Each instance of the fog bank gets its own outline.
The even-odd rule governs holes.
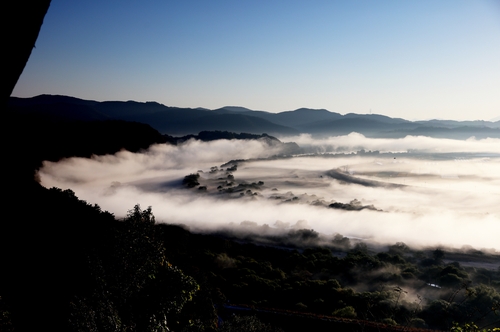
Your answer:
[[[411,245],[446,245],[460,248],[464,245],[500,250],[500,244],[497,238],[500,233],[500,139],[459,141],[436,139],[425,137],[407,137],[403,139],[370,139],[354,133],[350,135],[317,140],[305,135],[293,138],[299,145],[346,153],[359,150],[387,152],[406,152],[395,154],[354,154],[261,159],[279,154],[279,150],[270,148],[259,141],[227,140],[204,142],[191,140],[179,146],[157,145],[142,153],[120,152],[114,155],[66,159],[56,163],[46,162],[39,173],[42,185],[73,190],[80,199],[99,204],[101,208],[121,217],[138,202],[142,207],[152,206],[157,221],[184,224],[195,230],[211,230],[248,221],[280,229],[307,228],[328,235],[339,233],[344,235],[390,244],[401,241]],[[199,171],[199,182],[207,190],[187,189],[181,184],[184,176]],[[363,206],[372,206],[376,208],[351,211],[328,207],[335,202],[348,204],[356,199]],[[248,159],[238,163],[236,171],[221,170],[221,166],[229,160]],[[332,170],[344,176],[340,179],[332,176]],[[232,175],[235,179],[228,180],[227,175]]]

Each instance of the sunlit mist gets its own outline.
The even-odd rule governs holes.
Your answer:
[[[252,224],[258,226],[269,225],[269,229],[307,228],[328,235],[338,233],[372,242],[391,243],[401,241],[413,246],[442,245],[456,247],[468,246],[499,250],[500,212],[500,139],[493,139],[460,141],[409,136],[403,139],[370,139],[355,133],[346,136],[317,140],[305,135],[281,140],[297,142],[307,153],[290,157],[272,157],[280,154],[278,148],[271,149],[262,142],[242,140],[203,142],[191,140],[178,146],[156,145],[141,153],[120,152],[114,155],[66,159],[56,163],[46,161],[40,172],[41,183],[47,187],[71,188],[80,199],[95,203],[121,218],[136,204],[151,206],[158,222],[184,224],[197,231]],[[181,183],[185,175],[200,174],[199,181],[201,187],[187,188]],[[361,207],[354,210],[339,209],[331,204],[336,203]],[[227,170],[235,164],[237,169]]]

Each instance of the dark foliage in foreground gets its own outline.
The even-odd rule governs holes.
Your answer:
[[[6,207],[0,225],[0,307],[2,311],[0,330],[30,331],[37,330],[67,331],[80,326],[80,330],[106,330],[111,326],[128,326],[144,324],[144,320],[155,320],[163,304],[152,298],[153,302],[143,300],[148,292],[168,286],[162,285],[158,276],[176,275],[171,266],[155,268],[155,282],[140,283],[141,275],[135,277],[123,272],[123,277],[132,277],[131,286],[118,280],[112,274],[120,272],[119,263],[125,249],[134,246],[126,243],[133,240],[124,236],[126,223],[117,222],[111,214],[101,211],[99,207],[78,200],[71,191],[47,190],[34,181],[35,172],[44,160],[57,160],[70,156],[88,157],[94,154],[114,153],[123,149],[138,151],[163,140],[162,136],[147,125],[117,121],[92,122],[88,123],[31,117],[19,113],[11,109],[5,109],[3,127],[9,127],[9,137],[4,142],[4,152],[8,159],[4,160],[4,191],[7,195]],[[118,292],[122,297],[120,287],[126,287],[130,292],[130,298],[123,297],[126,305],[116,299]],[[140,253],[141,259],[147,257],[147,251]],[[131,316],[124,314],[127,310],[135,314]],[[153,259],[151,265],[159,265]],[[138,304],[146,301],[148,305]],[[104,262],[113,262],[113,266]]]
[[[198,287],[197,283],[168,262],[164,254],[165,247],[158,237],[151,209],[142,210],[137,206],[130,210],[125,220],[117,221],[111,214],[101,211],[99,207],[79,200],[72,191],[53,188],[49,190],[40,189],[37,199],[46,203],[56,204],[58,208],[49,213],[49,209],[36,211],[38,215],[50,218],[30,224],[18,225],[9,229],[10,236],[15,236],[8,251],[16,254],[3,259],[4,269],[1,293],[9,323],[19,330],[28,330],[34,327],[51,326],[51,330],[80,331],[142,331],[165,330],[171,316],[178,314],[186,302],[191,299]]]
[[[216,331],[247,322],[246,327],[256,326],[263,330],[282,328],[285,332],[299,329],[320,331],[333,329],[374,331],[391,330],[394,323],[407,330],[412,326],[449,329],[454,321],[463,324],[473,320],[480,326],[490,327],[498,325],[500,271],[466,268],[457,263],[443,263],[447,253],[437,250],[433,252],[414,252],[403,244],[394,245],[385,252],[371,254],[364,245],[351,246],[346,238],[340,236],[332,240],[331,247],[314,243],[317,233],[311,230],[293,231],[275,243],[296,243],[291,249],[255,245],[229,234],[209,235],[194,234],[182,227],[155,223],[151,210],[134,207],[123,222],[98,207],[80,200],[70,190],[44,189],[31,179],[36,169],[44,159],[55,160],[71,156],[87,156],[93,153],[113,153],[123,148],[135,151],[157,141],[158,133],[136,124],[102,122],[103,141],[90,139],[86,131],[91,130],[99,137],[99,128],[80,124],[39,122],[40,128],[32,121],[28,132],[14,131],[13,143],[7,145],[7,154],[17,160],[7,170],[8,177],[21,180],[5,187],[9,200],[1,225],[0,331],[60,330],[67,331],[150,331],[170,329],[176,331]],[[136,133],[145,139],[138,145],[132,138]],[[297,240],[309,239],[307,246],[296,246]],[[441,289],[427,285],[436,283]],[[54,132],[43,135],[46,129]]]
[[[45,221],[11,227],[10,234],[16,236],[9,249],[17,254],[2,259],[4,270],[1,290],[2,330],[27,330],[42,326],[51,326],[53,330],[80,331],[159,331],[168,328],[178,331],[231,331],[245,325],[251,331],[292,330],[297,327],[319,331],[335,328],[352,330],[362,325],[365,330],[390,330],[397,325],[408,330],[412,327],[450,329],[454,322],[462,324],[473,321],[480,326],[498,326],[500,295],[500,271],[464,267],[457,263],[443,263],[447,253],[441,250],[416,253],[401,242],[377,254],[368,252],[366,246],[356,245],[341,259],[331,247],[317,246],[291,250],[236,241],[223,236],[193,234],[183,227],[156,223],[151,209],[142,210],[138,205],[129,211],[127,218],[120,221],[98,207],[80,200],[69,190],[41,188],[37,195],[39,210],[24,214],[43,216]],[[437,283],[440,288],[428,285]],[[487,278],[489,285],[482,283]]]
[[[500,325],[500,270],[493,271],[485,269],[464,267],[457,262],[443,263],[443,254],[453,257],[454,253],[445,253],[441,250],[413,251],[401,242],[391,246],[385,252],[369,253],[364,245],[356,245],[341,259],[333,242],[331,246],[314,246],[293,250],[269,246],[255,245],[236,238],[232,240],[225,236],[196,235],[176,226],[163,225],[166,243],[177,242],[176,250],[167,250],[169,259],[189,274],[195,270],[195,279],[202,275],[209,280],[209,284],[221,291],[230,303],[243,304],[256,310],[279,313],[283,310],[296,317],[302,313],[312,314],[316,317],[332,317],[376,322],[387,325],[396,324],[407,328],[414,327],[440,329],[451,329],[453,321],[463,324],[474,320],[479,326],[490,327]],[[284,328],[283,321],[274,317],[274,323]],[[480,281],[485,278],[489,279],[488,286]],[[471,253],[468,258],[473,260],[475,254]],[[315,322],[308,321],[309,328]],[[277,242],[287,243],[284,239]],[[260,317],[265,314],[258,311]]]
[[[8,140],[4,139],[4,153],[10,158],[4,171],[8,178],[4,190],[8,198],[0,230],[0,278],[0,331],[62,330],[67,331],[163,331],[170,327],[178,331],[212,331],[217,329],[217,314],[226,320],[219,331],[268,331],[276,329],[254,316],[245,317],[231,316],[231,307],[223,305],[225,297],[234,301],[273,308],[259,311],[260,318],[272,317],[277,325],[284,321],[295,323],[289,330],[331,330],[335,323],[336,330],[387,330],[402,319],[406,320],[405,331],[411,326],[433,326],[449,328],[451,319],[488,321],[498,310],[499,271],[465,269],[457,263],[443,264],[442,252],[436,251],[432,257],[424,258],[413,252],[408,258],[408,248],[397,244],[387,252],[374,256],[358,245],[343,259],[333,257],[331,249],[318,247],[297,251],[260,247],[211,236],[194,235],[179,226],[155,225],[151,209],[142,210],[136,205],[124,221],[119,221],[97,206],[78,200],[71,191],[57,189],[45,190],[31,180],[35,170],[44,159],[54,160],[75,155],[87,156],[91,153],[111,153],[128,146],[133,151],[151,144],[157,134],[144,127],[147,142],[137,143],[136,137],[123,144],[140,126],[114,123],[126,133],[120,138],[97,126],[91,135],[68,122],[51,123],[44,120],[29,123],[28,129],[19,126],[17,115],[9,114],[3,124],[11,133]],[[6,63],[17,63],[6,78],[8,95],[20,74],[36,38],[13,33],[8,42],[10,58]],[[407,287],[424,280],[439,280],[444,290],[423,309],[402,305]],[[36,35],[49,2],[43,0],[37,21],[30,15],[24,15],[24,1],[14,12],[34,23],[27,29],[14,29]],[[379,288],[356,293],[350,286],[357,286],[368,279]],[[344,321],[361,315],[367,319],[378,320],[383,324],[374,326],[365,321]],[[317,315],[332,310],[336,320]],[[190,277],[171,265],[169,261],[176,262]],[[309,313],[312,319],[297,319]],[[14,47],[12,41],[21,43],[21,47]],[[463,330],[454,324],[454,332]],[[278,312],[286,319],[276,319]],[[285,309],[294,305],[294,311]]]

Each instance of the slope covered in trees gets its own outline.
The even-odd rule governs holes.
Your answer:
[[[122,122],[81,123],[77,122],[34,122],[28,131],[16,130],[17,136],[9,148],[17,146],[16,154],[28,163],[12,172],[11,177],[22,180],[6,188],[10,194],[9,207],[2,225],[2,279],[0,292],[3,330],[31,330],[49,325],[52,330],[81,331],[93,330],[140,331],[161,330],[167,327],[175,331],[225,331],[232,325],[258,326],[262,331],[279,329],[290,331],[300,328],[319,331],[332,329],[355,330],[361,326],[367,331],[419,328],[450,329],[454,322],[464,325],[472,320],[481,327],[499,326],[500,271],[468,267],[452,260],[460,255],[439,250],[415,251],[399,243],[377,253],[340,235],[334,237],[327,246],[313,229],[295,230],[281,237],[265,238],[227,231],[205,235],[192,233],[184,227],[155,223],[151,209],[132,208],[125,220],[118,220],[97,206],[80,200],[69,190],[45,189],[34,182],[32,175],[43,159],[55,160],[71,156],[89,156],[94,153],[113,153],[122,148],[136,151],[166,138],[145,125]],[[460,253],[473,261],[499,258],[472,251]],[[214,135],[230,138],[249,138],[245,136],[222,132],[200,134],[208,140]],[[48,127],[52,130],[48,135],[38,138]],[[142,138],[139,143],[133,139],[136,134]]]
[[[68,331],[109,330],[149,331],[170,328],[177,331],[224,331],[223,321],[233,322],[233,313],[255,316],[253,323],[265,330],[280,329],[293,332],[298,327],[320,331],[338,328],[351,331],[363,326],[366,331],[420,328],[448,330],[455,324],[475,322],[479,327],[498,327],[500,304],[500,271],[468,267],[445,259],[466,256],[470,259],[488,259],[488,255],[475,251],[452,253],[439,249],[415,251],[400,242],[377,253],[338,234],[327,246],[310,230],[292,231],[281,238],[268,238],[266,246],[253,244],[252,238],[229,232],[214,234],[195,234],[180,226],[156,223],[151,208],[142,209],[137,205],[130,210],[126,218],[120,221],[98,207],[80,200],[70,190],[42,189],[32,196],[38,200],[32,207],[37,210],[23,212],[23,221],[33,217],[33,222],[12,226],[10,235],[17,235],[7,251],[16,254],[3,261],[4,271],[1,290],[2,330],[11,331],[46,326]],[[296,237],[310,238],[307,246],[290,245]]]
[[[473,136],[479,139],[490,137],[500,137],[500,126],[498,122],[482,121],[453,121],[445,120],[411,121],[374,114],[355,114],[351,113],[343,115],[325,110],[309,109],[305,108],[277,113],[251,110],[239,107],[224,107],[216,110],[169,107],[156,102],[116,101],[100,102],[65,96],[42,95],[29,98],[10,98],[10,106],[25,114],[42,114],[46,117],[63,117],[67,119],[110,119],[139,122],[148,124],[163,134],[178,135],[196,134],[202,130],[244,132],[255,134],[267,133],[272,135],[289,136],[307,133],[317,136],[337,136],[357,132],[369,137],[401,138],[410,135],[422,135],[439,138],[466,139]]]

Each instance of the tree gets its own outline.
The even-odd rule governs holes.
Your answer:
[[[187,186],[188,188],[192,188],[199,185],[200,184],[198,181],[199,177],[200,177],[199,173],[192,173],[194,174],[190,174],[184,177],[183,182],[183,184]]]
[[[221,332],[278,332],[282,331],[281,329],[272,327],[271,325],[262,322],[255,316],[243,316],[233,315],[232,317],[224,322],[222,326],[219,330]]]
[[[333,312],[333,316],[341,317],[346,318],[356,318],[357,316],[357,314],[355,310],[352,306],[347,306],[340,309],[338,309]]]
[[[111,230],[111,237],[100,252],[88,255],[93,287],[88,292],[74,297],[70,317],[70,328],[77,331],[93,329],[98,330],[161,331],[169,331],[168,321],[179,314],[186,302],[190,301],[199,287],[196,281],[168,262],[165,255],[165,247],[158,233],[151,206],[143,211],[138,203],[128,212],[127,217]]]
[[[444,251],[440,249],[437,249],[432,252],[433,259],[434,259],[436,264],[440,264],[442,261],[445,255],[445,253]]]

